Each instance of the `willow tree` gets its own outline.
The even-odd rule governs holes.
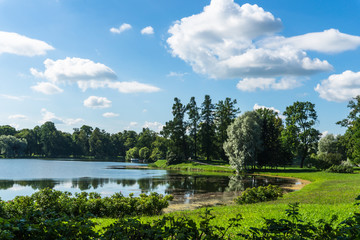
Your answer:
[[[261,133],[262,135],[260,118],[256,112],[252,111],[253,112],[246,112],[237,118],[235,120],[227,129],[228,137],[227,141],[223,145],[225,153],[228,156],[231,167],[235,169],[237,173],[244,171],[250,168],[254,168],[257,162],[259,153],[262,149],[263,145],[262,147]]]

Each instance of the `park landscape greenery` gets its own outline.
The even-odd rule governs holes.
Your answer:
[[[1,225],[0,234],[2,239],[103,239],[322,239],[355,239],[360,236],[360,220],[358,207],[356,201],[360,192],[360,175],[357,166],[360,162],[360,127],[360,96],[349,102],[350,115],[337,123],[347,128],[345,134],[336,136],[329,134],[322,137],[316,128],[317,120],[315,105],[309,102],[295,102],[284,111],[285,120],[281,119],[277,112],[269,109],[259,109],[241,114],[236,105],[236,100],[226,99],[213,105],[210,96],[205,96],[202,106],[198,108],[194,97],[184,106],[179,99],[175,98],[172,110],[173,118],[165,124],[163,131],[159,134],[149,129],[144,129],[138,134],[133,131],[125,131],[112,135],[102,130],[86,126],[74,130],[73,134],[59,132],[53,123],[47,122],[32,129],[25,129],[18,131],[8,125],[0,127],[0,141],[1,153],[5,157],[52,157],[67,156],[97,158],[114,158],[123,159],[140,158],[155,162],[150,166],[171,169],[206,171],[217,171],[241,174],[261,174],[304,179],[312,182],[299,191],[288,193],[284,195],[272,187],[247,190],[246,200],[236,199],[237,204],[187,211],[175,212],[158,216],[171,197],[164,197],[156,195],[141,196],[139,201],[132,197],[127,198],[119,195],[103,199],[97,194],[81,194],[73,196],[46,188],[30,197],[20,197],[8,202],[1,201],[0,217]],[[264,196],[271,196],[267,202],[263,202]]]

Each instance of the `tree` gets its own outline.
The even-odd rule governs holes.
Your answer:
[[[276,167],[283,165],[288,161],[286,154],[286,149],[282,142],[282,138],[281,136],[283,129],[282,121],[277,112],[266,108],[256,109],[255,111],[258,116],[260,120],[261,131],[262,147],[262,151],[260,151],[258,158],[258,165],[260,168],[265,166]]]
[[[227,140],[224,144],[224,150],[229,159],[230,164],[238,173],[248,169],[251,167],[254,168],[257,162],[259,153],[262,149],[261,132],[261,123],[258,114],[253,111],[251,112],[246,112],[237,118],[235,120],[228,128],[227,132],[228,136]]]
[[[360,164],[360,95],[359,95],[354,98],[354,99],[349,101],[347,107],[351,109],[351,110],[347,118],[343,119],[342,121],[338,121],[337,124],[341,125],[343,127],[347,127],[347,129],[343,137],[342,141],[346,147],[347,151],[347,156],[351,162],[352,161],[355,164]]]
[[[135,159],[139,158],[139,149],[138,147],[134,147],[130,149],[126,152],[126,158],[125,156],[126,161],[130,161],[131,159]]]
[[[40,128],[40,143],[42,147],[42,151],[45,156],[48,157],[54,157],[60,154],[61,154],[61,145],[60,134],[57,130],[53,122],[48,121],[43,124]]]
[[[14,136],[16,134],[16,130],[15,128],[10,126],[11,125],[3,125],[5,126],[0,126],[0,136],[3,135],[9,135]]]
[[[26,147],[27,147],[27,141],[24,139],[19,139],[11,135],[1,135],[0,138],[0,152],[6,156],[4,157],[12,158],[10,157],[15,157],[24,155]]]
[[[191,141],[191,151],[193,154],[195,160],[197,159],[198,145],[198,130],[200,118],[199,112],[199,108],[197,106],[195,99],[195,97],[191,97],[189,104],[188,103],[187,108],[188,120],[189,118],[188,124],[187,124]]]
[[[186,132],[186,123],[184,119],[185,111],[186,113],[186,108],[181,102],[178,98],[174,98],[174,103],[172,108],[173,120],[166,123],[161,134],[170,139],[170,148],[172,159],[172,163],[180,162],[186,159],[188,151],[188,148]]]
[[[216,153],[215,148],[216,150],[215,139],[215,131],[214,116],[214,112],[215,106],[212,104],[211,99],[209,95],[205,95],[205,98],[203,104],[202,102],[201,111],[201,122],[200,126],[199,135],[201,146],[201,150],[202,154],[206,157],[207,161],[214,157]]]
[[[300,158],[300,167],[303,168],[305,159],[309,156],[310,153],[316,150],[316,145],[320,137],[320,132],[313,127],[317,121],[317,114],[315,110],[315,104],[308,102],[301,102],[297,101],[292,105],[287,107],[284,113],[286,117],[285,121],[286,125],[284,132],[284,138],[286,142],[291,149],[293,154]]]
[[[216,132],[217,136],[218,150],[220,157],[225,160],[228,160],[222,146],[224,146],[223,145],[227,139],[227,129],[229,125],[233,122],[236,117],[240,112],[239,108],[234,107],[237,103],[236,99],[232,100],[230,99],[232,98],[226,98],[225,101],[220,100],[216,105],[215,118]]]
[[[110,134],[105,132],[103,129],[101,132],[99,128],[95,128],[91,135],[89,139],[90,151],[91,155],[96,157],[94,158],[99,158],[113,156],[113,148],[111,145],[110,138]]]
[[[148,147],[144,147],[139,150],[139,155],[140,159],[144,160],[148,160],[150,158],[151,152],[149,148]]]

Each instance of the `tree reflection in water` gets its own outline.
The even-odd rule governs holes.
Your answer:
[[[57,179],[45,179],[23,180],[0,180],[0,190],[6,190],[12,188],[16,185],[23,186],[23,187],[28,186],[35,190],[39,190],[45,188],[52,188],[59,186],[66,188],[78,189],[82,191],[88,190],[98,192],[102,192],[109,184],[118,185],[119,191],[127,187],[131,187],[133,192],[139,190],[143,193],[156,192],[168,194],[172,194],[176,197],[183,199],[189,197],[199,194],[233,192],[239,192],[243,191],[247,188],[252,187],[263,186],[271,184],[276,185],[293,184],[295,180],[279,178],[249,175],[225,176],[190,175],[168,172],[167,174],[161,177],[150,178],[132,179],[95,178],[91,178]],[[162,192],[158,192],[160,188]],[[70,182],[70,187],[68,186]]]

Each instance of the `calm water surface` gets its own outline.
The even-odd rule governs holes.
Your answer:
[[[97,192],[105,196],[109,196],[116,192],[120,192],[127,196],[132,192],[136,197],[141,193],[157,192],[161,194],[173,194],[175,198],[173,203],[190,203],[196,199],[195,196],[202,198],[207,198],[231,193],[232,194],[236,191],[242,191],[248,187],[272,184],[279,185],[284,185],[295,184],[294,180],[289,179],[248,176],[225,176],[193,175],[181,174],[175,171],[171,171],[154,169],[111,169],[112,166],[123,167],[130,165],[144,165],[140,164],[119,162],[102,162],[67,160],[69,159],[57,160],[19,159],[0,159],[0,198],[3,200],[9,200],[18,195],[30,195],[36,191],[43,188],[48,187],[63,191],[68,191],[73,193],[82,191],[91,192]]]

